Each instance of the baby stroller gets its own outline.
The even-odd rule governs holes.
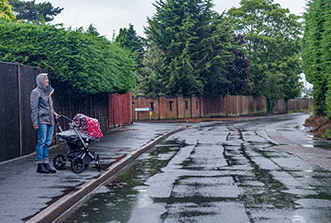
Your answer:
[[[99,162],[99,156],[92,151],[88,148],[88,144],[94,141],[98,140],[103,137],[98,120],[86,116],[82,114],[77,114],[72,120],[67,117],[59,114],[56,118],[56,123],[60,132],[55,134],[59,140],[66,141],[69,147],[69,150],[66,155],[59,154],[54,157],[53,162],[54,167],[58,170],[62,170],[65,166],[68,159],[71,163],[71,167],[72,171],[76,173],[80,173],[86,168],[88,168],[89,164],[94,160],[96,169],[100,172],[102,170],[101,165]],[[69,130],[63,131],[58,121],[61,117],[69,121]]]

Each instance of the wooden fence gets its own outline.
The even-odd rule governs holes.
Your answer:
[[[267,112],[266,103],[266,97],[255,98],[251,96],[221,96],[205,97],[193,95],[189,97],[183,97],[181,94],[174,97],[166,97],[160,94],[158,98],[148,98],[140,96],[132,99],[132,112],[133,110],[132,119],[135,120],[143,120],[152,119],[156,120],[163,119],[173,119],[192,118],[205,117],[228,116],[253,115],[254,114],[263,114]],[[152,108],[153,112],[135,112],[135,108]]]
[[[273,113],[277,114],[281,113],[296,112],[311,110],[313,105],[313,101],[312,98],[306,97],[302,97],[304,98],[292,99],[287,101],[283,99],[278,101],[274,107],[273,109]]]
[[[30,92],[35,86],[35,77],[42,71],[38,68],[33,68],[16,64],[12,64],[0,62],[0,139],[1,143],[0,148],[0,161],[6,160],[31,153],[35,150],[36,134],[32,126],[32,122],[30,116],[31,112],[30,105]]]
[[[120,126],[124,124],[131,124],[132,122],[132,106],[131,108],[132,100],[132,96],[130,92],[128,93],[123,95],[117,94],[113,94],[109,95],[109,100],[108,104],[109,108],[109,118],[108,125],[111,129],[112,128]]]
[[[183,97],[181,94],[173,97],[166,97],[160,94],[158,98],[151,98],[140,96],[132,99],[132,112],[133,110],[132,119],[135,120],[146,120],[151,119],[155,120],[170,119],[197,118],[227,116],[235,116],[248,115],[265,114],[267,111],[267,102],[265,97],[254,98],[253,96],[219,96],[207,97],[193,95],[189,97]],[[273,113],[277,114],[281,113],[307,111],[312,109],[312,99],[306,98],[299,99],[295,99],[286,101],[280,99],[273,109]],[[141,112],[135,112],[135,108],[152,108],[152,112],[145,111]]]
[[[29,154],[35,151],[36,139],[36,131],[32,128],[30,101],[30,93],[36,86],[35,79],[38,74],[44,71],[39,68],[35,68],[18,64],[0,62],[0,138],[1,142],[0,149],[0,162]],[[116,94],[114,95],[103,94],[93,95],[79,95],[72,92],[61,83],[52,82],[51,84],[55,89],[53,96],[54,108],[57,113],[68,117],[73,118],[75,114],[80,113],[99,119],[102,131],[106,131],[114,127],[132,123],[131,116],[131,93],[123,95]],[[60,124],[66,128],[67,124],[64,119]]]

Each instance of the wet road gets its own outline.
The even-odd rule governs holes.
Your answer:
[[[70,163],[67,163],[64,169],[54,174],[49,174],[45,175],[36,173],[35,154],[29,154],[31,155],[0,163],[0,223],[12,223],[25,222],[41,212],[41,211],[50,207],[55,202],[74,191],[78,188],[96,178],[100,175],[93,164],[87,169],[80,174],[74,173],[70,167]],[[154,123],[135,123],[132,125],[123,127],[114,130],[104,136],[100,142],[95,142],[89,146],[99,156],[104,169],[121,159],[126,155],[138,150],[138,149],[147,145],[154,140],[170,131],[178,128],[184,124],[180,123],[164,123],[161,125]],[[50,149],[50,161],[56,154],[65,154],[68,150],[68,146],[64,143],[63,146],[55,146]]]
[[[134,165],[109,185],[100,187],[90,200],[68,218],[65,222],[219,222],[323,222],[331,222],[331,173],[317,165],[302,158],[286,150],[293,149],[312,148],[329,152],[329,142],[317,139],[305,131],[302,125],[308,114],[293,114],[268,118],[250,119],[240,121],[203,123],[193,125],[189,128],[172,136],[161,145],[156,146],[155,150],[140,156]]]

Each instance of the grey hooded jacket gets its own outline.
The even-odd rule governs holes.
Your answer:
[[[51,97],[51,96],[54,91],[54,89],[49,85],[45,86],[45,80],[48,74],[46,73],[40,73],[36,78],[37,87],[32,91],[30,96],[31,112],[31,116],[33,124],[33,126],[38,126],[38,124],[45,124],[54,125],[54,114],[53,103]]]

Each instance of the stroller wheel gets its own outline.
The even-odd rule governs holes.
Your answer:
[[[60,154],[59,154],[55,156],[53,160],[53,165],[57,170],[61,170],[65,167],[66,163],[66,159],[64,155]]]
[[[85,167],[84,162],[82,158],[77,156],[77,157],[74,158],[71,162],[71,167],[73,171],[73,172],[77,173],[81,173],[84,169]]]
[[[97,155],[95,159],[96,163],[95,166],[98,172],[101,172],[102,171],[102,167],[100,163],[99,162],[99,155]]]
[[[95,164],[97,171],[100,172],[102,171],[102,167],[100,163],[99,164]]]

